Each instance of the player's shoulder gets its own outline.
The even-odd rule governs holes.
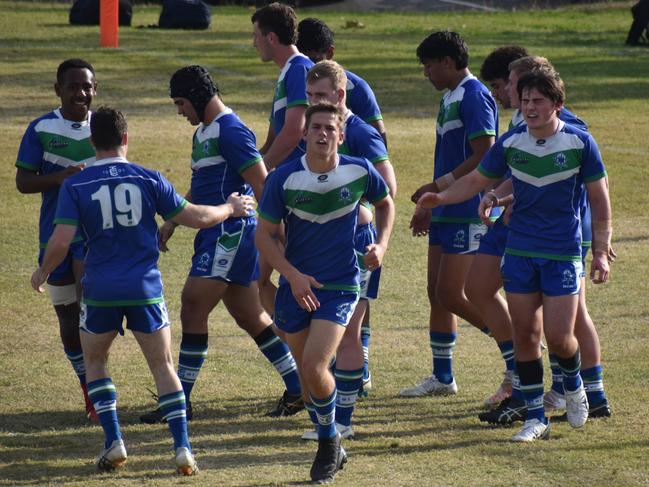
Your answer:
[[[268,174],[268,179],[276,181],[284,181],[293,174],[300,172],[305,171],[303,160],[304,156],[298,158],[292,159],[281,164]]]
[[[356,74],[348,70],[344,70],[347,77],[348,81],[352,83],[354,88],[361,86],[369,86],[369,85],[363,78]]]
[[[36,130],[43,127],[43,123],[52,122],[62,121],[63,119],[58,109],[51,111],[40,116],[32,120],[29,124],[29,128]]]
[[[361,157],[346,155],[341,154],[339,157],[339,166],[359,166],[368,169],[373,165],[371,163],[367,158]]]
[[[289,60],[289,71],[293,69],[298,69],[302,70],[304,69],[308,70],[315,64],[308,57],[300,53]]]
[[[559,113],[559,119],[571,126],[584,132],[588,132],[588,127],[585,121],[584,121],[575,114],[566,108],[564,106]]]

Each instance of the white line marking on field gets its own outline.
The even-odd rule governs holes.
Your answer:
[[[483,5],[477,4],[472,2],[459,0],[437,0],[443,3],[447,3],[451,4],[464,6],[468,7],[492,12],[497,12],[501,10],[499,9],[490,7]]]

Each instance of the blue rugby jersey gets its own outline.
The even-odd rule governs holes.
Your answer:
[[[117,157],[97,161],[82,171],[66,179],[61,188],[54,223],[80,226],[84,234],[88,248],[82,282],[84,303],[95,306],[122,306],[152,304],[163,302],[161,277],[157,266],[159,233],[155,217],[156,213],[168,219],[179,213],[187,204],[186,200],[177,194],[171,184],[158,172],[143,168]]]
[[[92,163],[95,159],[95,152],[90,142],[90,112],[87,120],[83,122],[77,122],[66,120],[62,115],[59,108],[38,118],[30,123],[22,139],[15,166],[45,175],[62,171],[68,167]],[[39,240],[41,249],[45,247],[53,231],[54,226],[53,222],[59,192],[59,188],[55,187],[42,192],[42,199],[39,223]],[[82,241],[79,233],[74,241]]]
[[[345,70],[347,78],[346,95],[346,104],[349,109],[367,123],[382,120],[383,118],[377,101],[374,92],[366,81],[357,75],[349,71]]]
[[[268,175],[259,209],[260,217],[276,224],[283,220],[285,224],[286,241],[285,258],[302,273],[313,276],[317,281],[324,285],[324,289],[359,291],[359,272],[354,244],[359,202],[363,197],[372,202],[383,200],[389,192],[385,182],[370,162],[363,158],[340,155],[337,167],[326,173],[315,173],[309,169],[304,156],[283,165]],[[281,276],[280,283],[288,282]]]

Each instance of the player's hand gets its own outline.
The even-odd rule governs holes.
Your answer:
[[[509,225],[510,219],[513,213],[513,205],[510,205],[505,208],[503,216],[503,223],[507,226]]]
[[[313,292],[312,288],[321,288],[322,286],[316,279],[311,276],[297,272],[289,281],[292,293],[299,306],[310,313],[316,311],[320,304]]]
[[[431,211],[423,208],[416,208],[416,209],[413,215],[409,226],[412,230],[412,236],[426,236],[429,230],[431,218]]]
[[[436,207],[441,204],[441,199],[438,193],[430,192],[426,192],[420,196],[417,202],[417,209],[423,208],[424,209],[431,209]]]
[[[478,210],[478,214],[483,224],[490,226],[494,224],[493,223],[490,218],[491,213],[495,202],[493,197],[489,194],[485,194],[480,201]]]
[[[608,258],[608,255],[602,252],[594,252],[591,263],[590,280],[595,284],[600,284],[604,283],[608,281],[610,276],[610,270]]]
[[[607,258],[609,263],[613,263],[616,259],[617,258],[617,254],[613,248],[612,247],[611,245],[610,247],[609,245]]]
[[[59,185],[63,184],[63,181],[67,178],[81,171],[85,168],[85,164],[81,164],[74,166],[69,166],[63,170],[56,173],[58,177],[58,181]]]
[[[168,240],[172,237],[177,226],[175,223],[170,220],[162,225],[159,230],[160,235],[159,238],[159,249],[163,252],[167,252],[169,249],[167,245]]]
[[[232,209],[232,217],[238,217],[249,216],[254,215],[255,211],[255,201],[253,197],[246,195],[242,195],[239,193],[233,193],[227,198],[226,204],[231,205]]]
[[[46,290],[41,286],[46,282],[48,275],[44,273],[40,267],[32,274],[31,281],[31,285],[34,290],[40,293],[42,293]]]
[[[369,270],[373,271],[379,268],[382,264],[383,258],[385,254],[386,249],[382,245],[375,243],[366,246],[366,252],[363,258],[365,267]]]
[[[411,201],[416,204],[422,195],[427,192],[435,192],[436,188],[434,185],[434,181],[426,184],[422,186],[414,192],[411,196]]]

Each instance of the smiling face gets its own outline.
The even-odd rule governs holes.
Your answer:
[[[527,88],[522,91],[520,103],[520,108],[527,124],[530,133],[537,138],[543,138],[554,134],[557,127],[558,122],[557,113],[562,108],[562,104],[554,102],[548,97],[544,95],[535,88],[527,89]]]
[[[64,73],[62,82],[55,83],[55,91],[61,102],[61,108],[64,119],[80,122],[86,120],[91,104],[96,93],[97,84],[91,71],[85,68],[71,68]]]
[[[326,112],[317,112],[312,114],[307,126],[304,131],[304,139],[307,145],[307,155],[314,156],[321,158],[330,158],[336,155],[339,146],[343,141],[343,134],[339,119],[334,113]]]
[[[184,116],[188,120],[190,124],[194,126],[198,125],[201,121],[198,116],[196,111],[192,104],[188,99],[180,97],[175,97],[173,101],[177,108],[177,114]]]

